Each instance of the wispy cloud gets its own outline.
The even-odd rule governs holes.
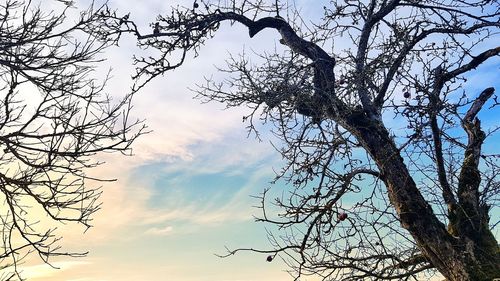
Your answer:
[[[87,278],[79,278],[75,279],[70,279],[65,281],[108,281],[107,279],[103,279]]]
[[[173,227],[171,226],[167,226],[162,228],[154,227],[149,229],[145,231],[145,234],[154,235],[164,236],[167,235],[171,234],[172,230],[173,232]]]
[[[68,270],[85,265],[90,265],[91,263],[87,261],[60,261],[51,263],[52,267],[46,264],[40,264],[22,267],[22,274],[26,279],[31,280],[35,279],[47,280],[47,278]],[[58,268],[57,272],[54,268]]]

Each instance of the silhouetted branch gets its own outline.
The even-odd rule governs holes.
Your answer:
[[[87,254],[64,251],[59,245],[60,239],[51,224],[43,225],[46,219],[63,223],[75,222],[91,228],[92,217],[100,208],[100,187],[91,187],[91,182],[109,181],[88,176],[87,170],[101,165],[94,156],[102,152],[118,152],[129,155],[131,145],[137,137],[146,132],[141,120],[130,120],[129,114],[133,92],[115,101],[104,91],[108,76],[99,81],[92,79],[92,73],[102,59],[99,54],[116,43],[105,23],[111,14],[106,5],[97,7],[92,3],[89,8],[80,12],[75,20],[68,18],[71,1],[65,1],[59,10],[47,11],[31,2],[6,0],[0,6],[0,125],[0,196],[3,203],[0,216],[2,247],[0,258],[3,267],[1,280],[22,280],[20,264],[25,257],[33,253],[38,255],[43,262],[50,264],[52,257],[61,256],[79,257]]]

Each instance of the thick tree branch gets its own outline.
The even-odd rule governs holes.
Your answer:
[[[462,66],[450,71],[443,73],[443,78],[441,78],[445,81],[448,81],[464,73],[474,69],[489,58],[496,56],[500,54],[500,47],[496,47],[483,52],[480,54],[476,56],[474,56],[470,62]]]
[[[452,191],[452,189],[448,181],[446,172],[444,159],[443,154],[442,142],[441,137],[441,130],[438,125],[437,117],[434,113],[430,118],[430,124],[433,137],[435,157],[438,175],[438,179],[442,189],[443,194],[443,198],[445,202],[448,206],[448,210],[451,210],[456,203],[456,200]]]
[[[493,87],[491,87],[486,89],[476,98],[466,114],[463,121],[466,127],[470,126],[473,122],[476,116],[482,108],[487,101],[491,98],[495,90]]]
[[[216,11],[205,15],[197,14],[180,19],[178,23],[168,25],[164,27],[157,25],[151,34],[142,35],[138,30],[136,25],[131,21],[121,19],[126,27],[118,32],[130,32],[136,35],[139,40],[154,40],[164,53],[161,59],[150,62],[140,61],[148,66],[140,69],[136,78],[144,74],[149,76],[143,84],[166,71],[177,68],[183,63],[187,50],[196,49],[202,37],[207,35],[211,28],[216,29],[222,21],[234,21],[245,25],[248,29],[250,38],[255,37],[259,32],[267,28],[273,29],[279,32],[282,38],[280,42],[289,47],[292,51],[313,61],[314,77],[314,88],[316,95],[312,97],[301,96],[302,104],[308,104],[316,109],[314,115],[309,108],[303,108],[302,114],[309,116],[317,115],[321,111],[320,115],[327,115],[331,118],[336,116],[340,113],[345,115],[348,111],[346,105],[335,94],[335,78],[333,70],[335,65],[335,59],[315,43],[301,38],[282,17],[267,17],[257,20],[253,20],[241,14],[233,12],[223,12],[217,9]],[[172,64],[165,59],[165,55],[178,49],[183,50],[182,58],[178,63]],[[323,105],[325,110],[317,110],[317,105]],[[148,71],[148,67],[154,68]],[[171,30],[167,32],[162,30]]]
[[[356,85],[358,89],[357,92],[364,109],[369,114],[370,118],[379,119],[380,111],[374,107],[371,98],[367,89],[365,80],[368,80],[364,72],[367,53],[368,43],[373,27],[388,14],[391,13],[400,1],[398,0],[394,0],[389,2],[386,6],[382,7],[377,13],[373,14],[373,11],[375,7],[375,2],[371,2],[369,9],[369,17],[364,25],[360,35],[356,57],[356,65],[355,69],[356,73]]]
[[[434,154],[438,178],[442,191],[443,198],[448,207],[448,212],[450,213],[454,211],[456,202],[452,189],[448,181],[445,166],[442,141],[441,128],[439,128],[437,117],[442,108],[442,102],[440,99],[440,93],[444,83],[442,78],[443,74],[443,69],[439,65],[432,73],[434,78],[433,89],[431,93],[429,93],[429,116],[433,142],[434,146]]]
[[[481,232],[485,224],[487,228],[487,215],[480,207],[479,188],[481,180],[480,172],[478,167],[481,154],[482,145],[486,135],[481,129],[480,122],[476,116],[486,102],[494,93],[494,88],[487,88],[476,99],[466,114],[462,122],[462,126],[468,135],[468,143],[466,148],[463,162],[459,177],[458,196],[461,209],[459,212],[457,220],[459,234],[472,235],[477,232]]]
[[[227,6],[214,4],[196,9],[173,8],[172,15],[161,16],[151,25],[152,34],[142,36],[136,32],[142,46],[156,48],[161,56],[136,58],[139,76],[156,76],[179,66],[184,61],[170,64],[169,59],[179,59],[178,53],[196,52],[219,28],[224,21],[245,25],[250,37],[255,39],[263,29],[274,29],[281,34],[280,42],[292,51],[263,54],[264,64],[249,67],[245,58],[238,62],[230,61],[227,72],[240,74],[218,83],[212,80],[197,93],[207,100],[222,102],[229,106],[249,105],[251,112],[243,120],[255,120],[259,117],[273,124],[285,147],[279,150],[286,160],[285,166],[277,175],[276,180],[284,180],[291,190],[272,201],[281,211],[269,212],[269,198],[259,197],[264,215],[259,221],[271,223],[283,231],[277,239],[270,238],[273,247],[289,257],[298,274],[316,273],[329,278],[337,274],[341,280],[409,278],[430,268],[436,268],[450,280],[483,280],[474,273],[493,268],[468,260],[492,256],[495,247],[476,247],[477,240],[450,230],[444,223],[461,221],[447,214],[457,214],[456,176],[463,146],[456,146],[460,138],[446,133],[460,118],[460,108],[468,103],[462,99],[455,103],[448,98],[454,91],[460,74],[477,66],[493,55],[489,53],[468,60],[494,32],[496,24],[488,14],[482,21],[480,9],[492,8],[487,1],[470,3],[466,2],[435,1],[431,6],[417,1],[369,1],[338,1],[325,8],[325,21],[307,32],[311,37],[304,37],[298,29],[302,27],[280,17],[268,17],[276,11],[263,4],[255,4],[250,10],[237,7],[237,1]],[[406,122],[407,144],[402,149],[398,144],[405,137],[386,125],[379,116],[390,107],[394,108],[399,129],[399,121]],[[340,51],[333,60],[323,47],[337,45],[331,40],[339,38],[352,41],[356,48]],[[365,169],[374,178],[372,194],[365,195],[366,179],[356,176]],[[400,103],[398,99],[390,105],[383,105],[389,96],[403,88],[405,100]],[[443,68],[433,83],[431,67],[439,63]],[[355,206],[346,206],[342,199],[356,195]],[[369,154],[365,157],[353,157],[361,147]],[[333,67],[343,78],[335,81]],[[336,170],[338,162],[345,164],[341,173]],[[463,45],[462,34],[472,39]],[[396,231],[398,238],[386,234]]]

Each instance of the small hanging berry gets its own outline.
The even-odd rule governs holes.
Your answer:
[[[338,216],[338,221],[345,221],[343,220],[347,219],[348,216],[347,213],[343,212],[341,213],[339,213]]]

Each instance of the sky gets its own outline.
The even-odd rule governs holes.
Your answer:
[[[262,32],[258,40],[250,40],[245,29],[235,26],[221,32],[203,48],[197,60],[189,60],[180,68],[151,82],[134,99],[133,116],[145,120],[152,132],[139,138],[133,147],[134,156],[112,155],[99,155],[99,159],[107,163],[90,172],[93,176],[119,179],[115,182],[103,184],[102,209],[94,216],[93,227],[84,233],[84,228],[77,225],[57,225],[62,236],[64,249],[90,252],[85,258],[55,260],[53,265],[60,269],[53,269],[39,261],[30,261],[24,268],[24,276],[31,280],[76,281],[130,281],[134,280],[211,281],[291,281],[284,264],[278,259],[270,263],[265,261],[266,254],[243,253],[223,259],[214,255],[226,253],[225,247],[234,248],[243,247],[264,248],[269,247],[266,237],[265,225],[254,222],[253,216],[260,212],[252,206],[259,202],[250,196],[258,194],[269,185],[274,175],[273,168],[280,169],[280,156],[268,142],[273,141],[271,134],[264,134],[261,142],[248,134],[241,120],[247,111],[243,108],[226,110],[222,104],[201,104],[188,89],[207,76],[219,77],[214,65],[223,66],[229,52],[235,54],[245,50],[260,50],[274,47],[279,39],[274,32]],[[133,72],[131,57],[135,49],[135,38],[125,37],[120,43],[120,48],[113,48],[103,55],[108,59],[98,70],[104,74],[109,66],[113,69],[108,91],[114,95],[126,94],[132,82],[130,76]],[[153,21],[158,12],[165,11],[176,1],[154,0],[143,0],[131,7],[132,1],[111,0],[109,4],[125,13],[132,11],[131,18],[145,24]],[[296,1],[305,15],[318,16],[318,5],[308,5],[306,0]],[[488,67],[498,71],[498,63]],[[475,74],[476,81],[483,79],[480,74]],[[303,281],[316,279],[306,277]]]
[[[261,141],[248,136],[241,117],[248,111],[244,109],[224,110],[223,104],[200,104],[188,88],[203,80],[203,76],[217,75],[215,65],[222,66],[228,53],[238,53],[244,50],[274,47],[279,38],[270,33],[262,33],[271,39],[268,46],[261,46],[249,39],[244,28],[235,28],[223,32],[205,46],[196,60],[188,61],[183,67],[155,80],[134,97],[133,117],[144,119],[152,132],[140,138],[133,144],[133,157],[110,154],[98,155],[106,164],[88,172],[95,177],[116,178],[117,182],[103,183],[102,208],[94,217],[93,227],[84,233],[85,229],[77,225],[56,225],[63,240],[61,244],[67,251],[90,251],[86,258],[55,259],[52,265],[59,268],[54,269],[35,259],[23,266],[24,276],[29,280],[80,281],[130,281],[135,280],[214,281],[291,280],[282,261],[266,262],[265,254],[243,253],[223,259],[215,255],[227,253],[225,246],[233,249],[239,247],[268,248],[265,226],[254,222],[254,216],[260,213],[254,206],[258,202],[250,196],[260,194],[274,176],[273,168],[279,168],[279,154],[272,149],[267,136]],[[120,48],[114,48],[103,54],[107,60],[97,72],[103,74],[111,67],[113,76],[108,85],[108,91],[117,97],[128,92],[132,82],[130,76],[133,72],[131,58],[135,48],[135,38],[126,36],[120,43]],[[146,25],[154,19],[159,11],[167,11],[172,1],[146,0],[133,7],[131,18]],[[126,13],[130,11],[130,1],[110,1],[110,5]]]

